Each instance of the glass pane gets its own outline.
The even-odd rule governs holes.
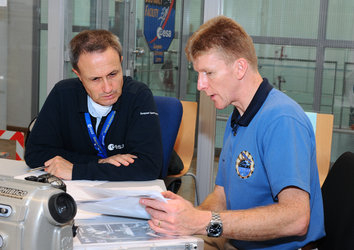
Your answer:
[[[334,109],[333,110],[336,85],[337,62],[333,61],[331,62],[325,62],[324,65],[323,72],[322,87],[321,106],[320,111],[323,113],[329,113],[329,114],[333,113]]]
[[[241,24],[250,35],[261,36],[289,37],[296,38],[316,38],[318,26],[320,0],[314,0],[310,1],[306,0],[299,0],[295,1],[291,0],[224,0],[224,15],[231,17]]]
[[[276,88],[282,91],[296,101],[307,111],[312,111],[313,102],[314,80],[316,61],[315,62],[316,49],[312,47],[286,46],[255,44],[256,52],[258,56],[258,61],[259,71],[262,76],[268,79],[271,84]],[[222,110],[217,110],[217,127],[216,148],[221,147],[222,145],[224,123],[226,123],[226,118],[234,111],[232,106]]]
[[[177,98],[180,84],[186,84],[186,100],[196,100],[197,93],[196,88],[197,78],[193,69],[191,66],[186,70],[179,72],[181,56],[184,57],[184,48],[181,48],[182,38],[182,32],[187,33],[181,30],[181,25],[188,28],[190,34],[198,28],[201,22],[201,10],[202,0],[194,1],[193,4],[185,3],[184,8],[187,4],[190,9],[182,21],[182,0],[175,0],[175,16],[174,37],[167,50],[162,52],[155,52],[148,46],[146,30],[143,28],[149,27],[143,22],[148,21],[152,22],[149,15],[154,12],[159,18],[163,13],[163,7],[152,5],[146,5],[144,0],[139,0],[136,4],[136,49],[142,49],[146,52],[142,55],[136,55],[136,62],[134,72],[134,78],[143,82],[147,83],[155,95],[173,96]],[[180,83],[179,78],[179,74],[186,74],[187,82]],[[160,60],[156,60],[156,55],[160,55]],[[188,26],[181,22],[188,22]]]
[[[8,93],[7,89],[8,83],[7,73],[8,69],[8,40],[7,35],[0,35],[0,129],[5,130],[7,126],[7,103]],[[3,34],[8,34],[8,29],[7,25],[8,23],[8,17],[7,8],[0,8],[0,32]],[[6,150],[0,150],[0,152]]]
[[[354,26],[353,19],[354,21],[354,1],[350,0],[329,0],[328,5],[328,11],[327,30],[326,34],[328,39],[339,40],[354,40],[354,34],[353,30]]]
[[[43,23],[48,23],[48,0],[41,0],[40,3],[40,22]]]
[[[178,84],[178,71],[180,51],[179,46],[180,41],[179,37],[180,31],[180,24],[182,9],[181,1],[175,1],[175,11],[171,11],[172,15],[169,17],[174,18],[174,28],[175,36],[166,51],[151,51],[148,45],[145,35],[144,24],[145,20],[154,13],[157,15],[158,19],[163,18],[163,13],[164,13],[170,10],[162,6],[152,5],[146,5],[144,0],[139,0],[136,4],[136,47],[145,51],[143,55],[136,54],[136,62],[134,72],[134,78],[147,84],[155,95],[164,96],[177,96]]]
[[[40,33],[40,54],[39,61],[40,59],[39,84],[39,109],[42,107],[46,99],[47,95],[47,63],[48,59],[47,55],[48,49],[48,31],[46,30],[41,30]]]
[[[299,103],[305,111],[312,111],[313,97],[314,85],[315,61],[316,49],[311,47],[288,46],[268,45],[264,45],[256,44],[256,50],[259,60],[259,68],[260,74],[268,79],[270,83],[272,83],[274,87],[282,91]]]
[[[72,26],[67,28],[71,28],[71,36],[73,37],[83,30],[88,29],[98,29],[105,28],[107,24],[108,30],[109,30],[118,36],[123,46],[124,36],[123,38],[124,30],[124,2],[109,0],[102,1],[94,0],[89,2],[85,0],[77,0],[69,3],[69,5],[72,4],[73,9],[71,10],[73,14],[72,19]],[[70,61],[64,61],[64,72],[65,78],[76,77],[76,76],[72,71],[72,67]],[[104,20],[98,20],[98,16],[103,16],[102,19]],[[100,2],[102,9],[98,9],[98,5]],[[104,23],[106,19],[108,23]],[[102,13],[98,13],[101,11]]]
[[[344,90],[342,105],[342,110],[340,114],[341,127],[342,127],[346,128],[346,124],[348,124],[348,127],[352,130],[354,130],[354,63],[352,62],[350,63],[345,63],[344,68],[343,90]],[[347,121],[348,118],[348,123]]]
[[[325,57],[326,61],[331,61],[333,62],[330,69],[326,63],[324,72],[321,103],[321,111],[326,112],[327,114],[326,106],[330,101],[330,99],[333,99],[332,104],[332,108],[334,116],[334,125],[336,128],[347,129],[353,129],[354,119],[354,50],[346,49],[339,49],[329,48],[325,50]]]
[[[191,101],[195,101],[198,99],[199,93],[197,89],[198,74],[195,72],[193,67],[192,64],[189,64],[188,67],[188,72],[181,72],[182,75],[183,73],[187,74],[187,83],[186,88],[187,88],[186,92],[186,96],[185,100]],[[182,82],[181,84],[183,84]]]
[[[85,0],[77,0],[73,1],[73,25],[79,26],[83,26],[90,27],[90,14],[91,6],[89,1]]]

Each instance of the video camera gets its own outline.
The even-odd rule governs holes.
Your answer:
[[[77,211],[77,207],[73,198],[61,189],[55,187],[50,184],[36,181],[19,180],[4,176],[0,176],[0,249],[4,250],[31,249],[73,249],[73,236],[75,232],[74,219]]]

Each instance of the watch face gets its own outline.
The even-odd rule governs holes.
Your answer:
[[[215,223],[210,223],[210,225],[208,227],[208,236],[211,237],[217,237],[221,236],[223,230],[222,228],[222,224],[218,223],[213,222]]]

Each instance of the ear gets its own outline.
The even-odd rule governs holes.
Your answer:
[[[81,77],[79,72],[73,68],[72,67],[72,71],[77,75],[81,82]]]
[[[242,79],[245,75],[247,71],[248,67],[248,63],[246,59],[242,58],[240,58],[235,61],[235,66],[236,74],[238,79]]]

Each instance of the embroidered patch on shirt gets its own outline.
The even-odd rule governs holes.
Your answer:
[[[109,144],[107,148],[108,148],[108,150],[112,151],[116,149],[119,149],[117,150],[122,149],[124,148],[124,144],[117,145],[113,144]]]
[[[140,112],[140,115],[158,115],[158,113],[156,112],[149,111],[147,112]]]
[[[238,156],[238,157],[236,161],[236,171],[240,178],[244,179],[248,178],[253,174],[255,165],[254,162],[252,155],[247,151],[242,151]]]

